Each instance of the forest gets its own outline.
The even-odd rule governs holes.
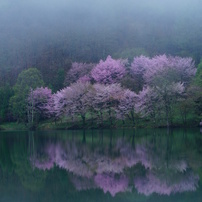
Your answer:
[[[155,127],[178,126],[199,126],[202,119],[202,27],[200,22],[202,18],[200,1],[196,0],[191,1],[185,0],[164,2],[156,0],[150,2],[125,0],[96,2],[89,0],[83,2],[68,0],[49,3],[45,0],[37,3],[33,1],[28,2],[24,1],[16,2],[3,0],[0,4],[0,109],[0,125],[7,123],[22,123],[31,128],[39,127],[42,122],[53,128],[55,123],[63,128],[82,127]]]

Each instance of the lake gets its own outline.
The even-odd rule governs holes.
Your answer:
[[[190,201],[197,202],[202,202],[202,186],[201,182],[202,172],[202,135],[199,128],[192,129],[174,129],[170,130],[162,129],[140,129],[94,130],[50,131],[22,132],[18,131],[8,132],[0,132],[0,202],[61,202],[110,202],[169,202],[173,201],[182,202],[186,202]]]

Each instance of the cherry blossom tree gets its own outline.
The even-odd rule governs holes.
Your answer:
[[[88,99],[87,95],[91,88],[91,84],[88,82],[82,83],[84,82],[77,82],[68,87],[67,87],[63,89],[55,94],[54,99],[56,115],[59,117],[66,116],[66,117],[70,117],[73,119],[79,116],[82,118],[83,124],[84,126],[85,124],[86,113],[89,111]]]
[[[152,85],[161,85],[163,81],[163,83],[182,82],[187,85],[196,73],[196,69],[193,62],[192,58],[185,58],[162,55],[159,55],[154,57],[150,59],[150,58],[144,56],[136,57],[131,65],[131,69],[134,75],[141,78],[143,84]]]
[[[79,81],[70,86],[63,89],[54,94],[54,106],[56,117],[61,117],[65,116],[74,119],[77,117],[81,117],[84,125],[86,118],[86,114],[89,113],[91,114],[91,118],[96,117],[99,123],[103,125],[104,118],[110,120],[110,124],[112,124],[112,121],[116,116],[122,120],[126,119],[126,117],[130,118],[134,122],[134,112],[135,100],[136,94],[129,90],[125,90],[118,84],[114,84],[106,85],[97,83],[93,85],[87,81],[83,82]]]
[[[69,108],[70,106],[72,111],[74,115],[75,116],[81,116],[83,123],[83,127],[85,124],[86,114],[88,113],[89,109],[89,103],[88,92],[91,90],[92,86],[89,82],[84,82],[86,83],[81,82],[77,82],[77,83],[71,85],[72,92],[70,105],[68,105]]]
[[[78,79],[78,82],[84,83],[89,82],[91,82],[91,80],[90,76],[85,75],[81,77]]]
[[[169,126],[172,119],[172,107],[176,104],[182,100],[180,99],[185,91],[185,88],[183,83],[177,82],[179,83],[172,83],[169,85],[161,87],[155,86],[157,87],[147,87],[143,88],[143,90],[139,92],[137,101],[135,107],[137,112],[139,112],[143,117],[148,116],[149,116],[154,119],[155,122],[157,117],[159,118],[163,115],[165,117],[167,126]]]
[[[137,99],[135,105],[136,112],[141,114],[144,118],[145,117],[147,116],[152,118],[154,122],[156,122],[156,118],[160,116],[161,110],[160,110],[162,106],[161,105],[161,101],[160,103],[159,97],[156,91],[152,88],[148,86],[146,87],[144,87],[142,91],[141,90],[137,96]]]
[[[78,79],[82,78],[82,80],[86,79],[87,77],[89,81],[90,79],[90,72],[94,66],[94,64],[90,63],[91,64],[83,63],[74,62],[73,64],[72,62],[72,66],[71,68],[67,73],[64,84],[67,86],[68,86],[73,83],[77,81]]]
[[[112,119],[115,115],[115,111],[119,103],[119,101],[122,95],[123,90],[120,85],[121,84],[113,84],[109,85],[99,84],[94,84],[93,88],[95,89],[90,93],[94,93],[90,95],[91,99],[91,105],[93,110],[96,114],[102,125],[103,121],[103,116],[104,114],[106,115],[107,113],[111,123],[112,125]]]
[[[101,60],[100,60],[99,64],[96,65],[91,72],[91,75],[94,80],[99,83],[106,84],[110,84],[114,83],[119,82],[121,78],[125,75],[125,67],[127,63],[127,60],[117,59],[119,60],[112,59],[109,55],[105,61]]]
[[[139,94],[139,101],[136,105],[136,109],[140,112],[145,116],[149,115],[155,117],[157,112],[160,113],[159,109],[161,108],[163,109],[161,114],[164,113],[166,118],[167,126],[169,126],[172,119],[172,111],[173,105],[180,101],[180,97],[184,93],[186,88],[195,74],[196,73],[196,69],[193,62],[191,58],[187,58],[175,57],[163,55],[159,55],[152,58],[142,56],[135,58],[131,66],[131,70],[136,77],[140,77],[142,82],[142,86],[146,85]]]
[[[38,118],[50,118],[54,113],[54,104],[53,97],[51,89],[50,89],[46,87],[45,88],[41,87],[42,88],[37,88],[34,90],[31,89],[27,99],[28,103],[27,107],[29,123],[33,123],[34,121],[34,116],[35,118],[38,116],[39,116]]]
[[[173,111],[172,110],[174,105],[182,100],[180,99],[185,91],[185,89],[184,84],[179,82],[175,83],[174,82],[170,84],[170,85],[162,87],[156,87],[155,91],[156,91],[159,96],[159,101],[161,104],[164,110],[165,115],[166,119],[167,127],[169,127],[172,120],[172,115]]]
[[[149,58],[145,56],[141,55],[142,56],[137,57],[136,56],[131,64],[131,72],[130,72],[132,75],[133,79],[137,86],[137,91],[143,90],[142,89],[143,87],[145,82],[144,81],[144,76],[145,72],[149,67],[150,69],[150,58]]]
[[[69,87],[67,87],[63,89],[59,91],[58,91],[53,95],[54,105],[54,109],[56,118],[59,118],[65,116],[63,115],[67,115],[71,116],[72,112],[71,114],[71,108],[67,109],[67,107],[66,107],[68,103],[67,97],[70,98],[69,94],[70,96],[72,93],[72,89]]]
[[[135,105],[137,97],[137,96],[134,92],[127,89],[122,91],[122,95],[120,99],[119,100],[119,104],[116,109],[116,117],[124,122],[125,119],[128,118],[131,120],[132,120],[133,124],[135,124]]]
[[[137,89],[140,91],[137,97],[134,93],[128,90],[124,90],[119,86],[114,84],[121,80],[126,73],[126,68],[127,60],[118,59],[118,60],[113,59],[109,55],[105,61],[101,60],[92,70],[93,64],[73,63],[71,69],[68,73],[68,85],[72,83],[69,88],[65,88],[54,95],[55,109],[58,117],[65,115],[73,118],[81,117],[85,125],[86,113],[90,112],[92,119],[94,115],[103,123],[103,118],[108,116],[112,125],[112,120],[115,116],[124,122],[126,117],[130,119],[134,122],[134,108],[143,116],[153,117],[154,120],[163,116],[165,117],[168,127],[172,119],[172,109],[175,104],[180,101],[180,96],[182,96],[186,88],[195,74],[196,70],[193,62],[191,58],[187,58],[175,57],[163,55],[159,55],[152,58],[142,56],[134,58],[130,70],[132,72],[134,81],[139,85]],[[90,86],[92,79],[97,83]],[[92,68],[91,75],[88,73]]]

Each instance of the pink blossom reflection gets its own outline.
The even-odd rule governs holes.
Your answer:
[[[189,191],[195,191],[198,185],[199,177],[191,172],[183,173],[179,174],[175,173],[170,173],[166,175],[165,174],[165,173],[161,175],[159,173],[155,172],[149,171],[146,176],[141,178],[137,177],[134,181],[135,187],[138,191],[140,193],[148,196],[154,193],[156,193],[162,195],[169,195],[173,193],[179,193]]]
[[[100,174],[96,175],[94,179],[97,186],[101,188],[104,192],[105,193],[109,192],[112,196],[114,196],[118,193],[120,192],[124,192],[129,190],[128,187],[128,183],[129,181],[126,176],[122,175],[115,176],[117,175],[113,174],[110,174],[102,173],[104,174]]]
[[[149,195],[156,193],[162,195],[167,195],[189,191],[196,191],[199,181],[198,175],[194,174],[188,163],[183,159],[179,159],[177,155],[172,157],[169,161],[165,161],[166,151],[161,148],[154,150],[151,143],[140,142],[133,147],[130,143],[125,142],[119,139],[114,146],[113,150],[116,154],[115,156],[109,155],[107,146],[100,152],[100,148],[96,148],[92,151],[87,144],[81,144],[75,141],[70,141],[53,143],[49,143],[41,149],[38,155],[31,159],[32,163],[34,167],[43,170],[48,170],[55,166],[67,170],[70,176],[70,179],[75,187],[78,191],[92,189],[102,189],[104,193],[108,192],[114,197],[117,193],[131,191],[134,187],[140,194]]]

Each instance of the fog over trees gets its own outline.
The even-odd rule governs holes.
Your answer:
[[[57,118],[71,117],[73,121],[80,117],[85,125],[86,119],[97,120],[101,123],[108,117],[111,124],[115,118],[120,120],[124,123],[127,118],[135,124],[135,116],[153,119],[154,122],[162,118],[167,120],[167,126],[172,125],[173,118],[180,116],[184,123],[189,119],[199,123],[201,116],[201,63],[202,47],[201,4],[199,0],[163,0],[154,0],[150,1],[144,0],[108,0],[99,1],[87,0],[83,1],[63,0],[20,1],[2,0],[0,5],[0,94],[5,98],[1,101],[0,110],[0,121],[6,121],[11,120],[29,122],[39,121],[52,117]],[[34,67],[41,80],[34,85],[30,84],[28,80],[36,77],[32,75],[27,78],[20,79],[22,74],[26,75],[26,71],[30,72]],[[195,89],[193,94],[191,89]]]
[[[80,1],[67,0],[50,1],[44,0],[18,1],[2,0],[0,4],[0,66],[1,74],[0,83],[4,83],[8,81],[13,84],[21,70],[31,67],[36,67],[42,72],[46,85],[50,84],[50,79],[57,84],[57,72],[60,67],[66,72],[70,67],[71,62],[97,62],[101,59],[105,60],[108,55],[117,58],[126,58],[133,59],[133,57],[142,54],[152,56],[164,53],[174,55],[195,57],[197,64],[202,53],[201,38],[202,32],[201,21],[202,17],[201,8],[201,2],[198,0],[172,0],[168,1],[154,0],[150,1],[128,0],[95,1],[91,0]]]

